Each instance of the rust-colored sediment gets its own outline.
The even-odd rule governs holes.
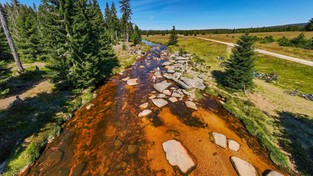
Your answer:
[[[49,144],[46,148],[37,162],[21,175],[43,175],[47,176],[72,175],[181,175],[178,169],[171,166],[166,159],[162,146],[163,142],[172,139],[177,139],[184,145],[193,156],[197,163],[196,167],[189,175],[237,175],[230,161],[230,156],[236,156],[249,162],[262,174],[266,169],[277,170],[268,157],[264,149],[259,146],[256,139],[247,133],[240,121],[223,110],[216,100],[206,96],[206,101],[199,103],[199,111],[186,110],[182,111],[182,103],[170,104],[160,110],[153,106],[150,100],[148,100],[149,94],[153,89],[150,71],[161,65],[163,61],[146,60],[150,57],[155,57],[151,51],[146,57],[139,60],[121,76],[116,76],[97,91],[98,97],[91,101],[95,106],[89,110],[84,107],[76,112],[74,118],[64,126],[64,133]],[[223,133],[226,137],[237,141],[241,145],[241,149],[237,152],[221,148],[214,144],[210,135],[212,131]],[[138,118],[137,114],[141,111],[137,106],[149,101],[149,108],[155,112],[144,118]],[[138,86],[128,86],[120,79],[127,77],[138,78],[140,83]],[[145,69],[140,69],[139,65],[144,65]]]

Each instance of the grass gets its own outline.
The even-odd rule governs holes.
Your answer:
[[[6,165],[4,176],[17,175],[21,170],[35,161],[40,156],[40,152],[46,144],[60,134],[62,124],[72,118],[73,112],[93,98],[92,90],[96,89],[92,87],[83,91],[81,90],[61,90],[56,88],[50,93],[42,93],[35,96],[26,98],[21,106],[9,108],[4,110],[0,110],[0,138],[5,140],[1,144],[4,150],[0,155],[0,159],[2,160],[6,159],[7,164]],[[34,82],[42,81],[46,78],[45,75],[49,74],[49,70],[42,68],[40,73],[34,72],[35,68],[29,67],[27,72],[21,75],[9,78],[17,87],[24,86],[24,89],[28,89],[32,88]],[[129,57],[125,51],[116,52],[116,53],[120,63],[119,67],[114,70],[118,73],[135,62],[137,55]],[[26,90],[19,90],[14,87],[12,88],[13,94],[20,94]],[[145,45],[141,47],[145,53],[151,48]],[[25,83],[29,83],[31,85],[25,87]],[[19,85],[15,84],[19,81]]]
[[[275,129],[283,128],[283,124],[277,123],[275,119],[258,109],[254,104],[246,100],[248,99],[243,93],[235,94],[226,91],[223,87],[219,86],[217,87],[211,85],[217,84],[213,81],[209,81],[210,88],[205,89],[207,93],[213,95],[219,95],[226,98],[227,100],[223,107],[226,109],[242,121],[245,125],[248,131],[257,138],[260,142],[269,152],[272,161],[285,170],[292,173],[289,164],[289,158],[284,153],[280,147],[281,141],[280,136],[285,133],[281,132],[275,133]],[[313,72],[312,67],[306,66],[288,61],[283,60],[268,56],[257,54],[256,65],[256,70],[261,72],[268,73],[274,72],[279,75],[279,80],[274,84],[285,89],[297,89],[308,93],[313,91]],[[221,61],[217,60],[215,56],[222,56],[229,59],[229,49],[224,45],[206,41],[190,37],[185,38],[180,36],[178,41],[178,46],[171,46],[170,49],[177,52],[179,48],[182,48],[188,52],[193,54],[199,58],[212,67],[207,72],[208,75],[214,75],[214,73],[222,73],[223,69],[219,66]],[[144,37],[148,40],[154,42],[163,43],[168,40],[168,36],[158,36]],[[192,59],[196,62],[200,59]],[[302,155],[307,153],[303,150]],[[236,40],[230,37],[230,40]]]
[[[313,67],[308,66],[296,63],[289,61],[276,58],[275,57],[258,54],[257,57],[255,64],[256,66],[256,70],[260,72],[267,73],[271,73],[273,72],[277,74],[279,78],[277,82],[275,84],[281,87],[286,90],[295,89],[299,90],[305,93],[313,93]]]
[[[272,43],[268,44],[262,44],[258,42],[256,44],[256,48],[258,48],[281,54],[282,54],[303,59],[313,61],[313,50],[301,49],[303,48],[287,47],[279,46],[277,42]],[[252,33],[250,34],[262,38],[266,37],[271,35],[276,40],[284,36],[290,39],[291,39],[299,35],[302,32],[267,32],[263,33]],[[200,35],[202,37],[206,37],[212,39],[228,42],[232,43],[236,43],[241,35],[243,34],[241,33],[237,33],[239,34],[208,34],[204,36]],[[313,36],[313,32],[303,32],[307,39],[308,38],[312,38]]]

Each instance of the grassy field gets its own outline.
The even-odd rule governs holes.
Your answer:
[[[276,117],[269,116],[267,112],[263,112],[259,109],[242,93],[238,93],[234,94],[225,92],[222,87],[215,87],[210,86],[210,89],[206,89],[207,93],[215,95],[221,95],[228,100],[224,106],[228,111],[232,113],[237,117],[241,119],[250,133],[258,138],[261,144],[268,149],[271,159],[282,168],[294,175],[294,174],[291,170],[290,162],[285,154],[281,149],[282,148],[293,156],[298,169],[303,173],[313,173],[309,167],[302,167],[304,162],[311,163],[312,161],[307,156],[312,145],[308,145],[310,140],[302,138],[299,138],[297,128],[291,126],[296,122],[305,127],[303,133],[311,135],[311,130],[308,128],[313,125],[307,122],[312,117],[295,114],[290,112],[280,111]],[[257,54],[255,63],[257,71],[265,73],[275,72],[279,76],[279,80],[273,85],[275,85],[286,90],[293,89],[297,89],[309,93],[313,93],[313,68],[292,62],[260,54]],[[207,72],[208,76],[214,76],[213,72],[221,72],[224,70],[219,66],[221,61],[217,60],[215,56],[223,56],[229,59],[230,50],[227,46],[220,44],[202,40],[192,37],[184,37],[180,36],[178,42],[178,46],[170,46],[170,50],[174,51],[178,51],[179,48],[183,48],[190,53],[195,54],[206,61],[204,62],[212,67]],[[144,38],[150,41],[165,44],[167,41],[169,36],[144,36]],[[270,90],[262,90],[262,93],[268,94]],[[309,147],[309,150],[300,146],[305,145]],[[303,117],[303,121],[299,121],[299,116]],[[214,84],[214,80],[208,84]],[[275,94],[272,98],[276,98]],[[258,89],[258,84],[255,89]],[[293,139],[300,139],[296,141]]]
[[[313,50],[303,49],[302,48],[288,47],[279,46],[277,42],[266,44],[262,44],[258,42],[257,42],[255,46],[255,47],[273,52],[290,56],[296,57],[307,60],[313,61]],[[239,38],[239,37],[243,34],[240,33],[236,34],[215,34],[199,35],[202,37],[218,40],[232,43],[236,43]],[[284,36],[290,39],[291,39],[299,35],[302,32],[268,32],[266,33],[252,33],[250,34],[261,38],[263,38],[267,36],[272,36],[276,40]],[[307,39],[308,38],[312,38],[313,36],[313,32],[303,32]]]

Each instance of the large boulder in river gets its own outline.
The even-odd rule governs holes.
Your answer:
[[[191,87],[196,88],[202,90],[203,90],[207,87],[203,84],[203,80],[199,79],[201,78],[188,79],[190,78],[181,77],[180,79],[186,84]]]
[[[166,158],[170,164],[170,165],[175,166],[177,166],[180,170],[182,172],[185,174],[187,174],[189,173],[195,168],[196,164],[191,157],[188,152],[180,142],[175,140],[171,140],[164,142],[162,145],[164,150],[166,154]]]
[[[232,164],[236,171],[239,176],[257,176],[258,174],[255,168],[249,163],[248,162],[241,159],[237,157],[233,156],[230,159]]]
[[[154,87],[155,89],[161,93],[170,86],[171,86],[171,83],[166,82],[168,81],[163,81],[163,82],[155,84]]]
[[[162,99],[152,99],[153,104],[155,105],[159,108],[161,108],[167,105],[168,103],[166,100]]]

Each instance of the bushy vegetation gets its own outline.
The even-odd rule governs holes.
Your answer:
[[[278,44],[281,46],[286,46],[302,48],[307,49],[313,49],[313,38],[309,39],[306,39],[304,34],[302,33],[300,34],[296,37],[292,39],[289,39],[285,37],[283,37],[277,40]]]

